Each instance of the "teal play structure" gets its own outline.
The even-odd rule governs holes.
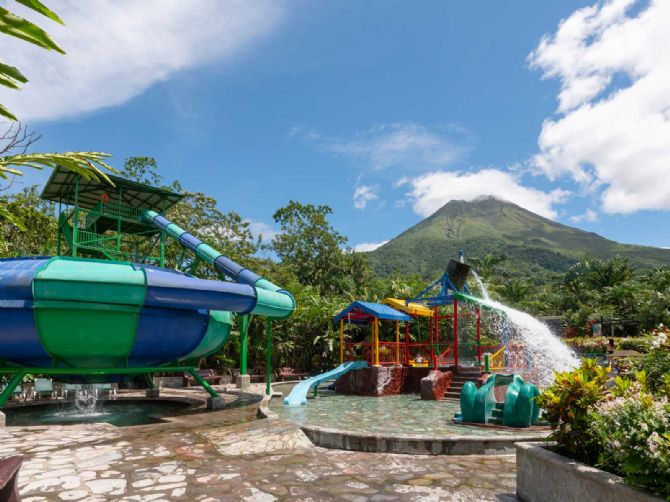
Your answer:
[[[307,395],[311,389],[326,381],[335,379],[344,374],[352,370],[364,368],[368,366],[367,361],[350,361],[342,364],[330,371],[309,378],[298,383],[284,400],[284,405],[294,406],[307,404]]]
[[[513,427],[528,427],[538,422],[540,409],[534,398],[540,394],[539,389],[530,383],[525,383],[519,375],[511,374],[493,374],[488,379],[486,383],[478,389],[474,382],[466,382],[461,392],[460,402],[461,406],[461,417],[463,422],[501,425]]]

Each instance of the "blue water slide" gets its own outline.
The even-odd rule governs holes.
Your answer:
[[[210,264],[220,273],[230,278],[241,285],[245,285],[253,289],[256,301],[251,313],[278,319],[288,317],[295,310],[296,304],[292,295],[287,291],[241,266],[203,242],[195,236],[178,226],[167,218],[153,211],[145,211],[144,219],[163,231],[169,236],[176,240],[184,247],[194,252],[196,257]],[[237,287],[235,293],[239,292]]]
[[[325,381],[335,379],[344,374],[352,370],[364,368],[368,366],[367,361],[350,361],[344,363],[332,370],[309,378],[298,383],[284,400],[284,405],[294,406],[307,404],[307,395],[311,388]]]

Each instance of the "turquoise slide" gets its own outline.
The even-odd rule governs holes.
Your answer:
[[[307,395],[311,388],[325,381],[334,379],[352,370],[359,369],[367,367],[367,361],[350,361],[344,363],[332,370],[309,378],[298,383],[284,400],[284,405],[294,406],[307,404]]]

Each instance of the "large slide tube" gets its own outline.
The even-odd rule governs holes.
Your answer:
[[[184,230],[160,214],[149,210],[144,213],[144,218],[158,228],[165,231],[167,235],[175,239],[183,246],[194,252],[197,257],[212,265],[221,273],[231,278],[236,282],[253,286],[256,293],[256,305],[251,313],[274,318],[286,318],[295,310],[296,303],[292,295],[287,291],[234,262],[209,246],[190,233]]]

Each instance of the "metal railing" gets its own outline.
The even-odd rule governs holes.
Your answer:
[[[454,364],[453,349],[451,345],[443,344],[392,342],[379,342],[379,365],[407,364],[414,366],[434,366],[437,361],[437,366],[449,366]],[[370,364],[374,364],[374,346],[372,342],[346,342],[344,346],[344,360],[366,360]]]
[[[130,206],[114,201],[110,201],[103,203],[102,201],[97,204],[91,210],[88,217],[91,221],[98,216],[102,215],[131,220],[141,221],[145,209]]]
[[[490,356],[490,361],[489,366],[492,371],[504,369],[507,367],[505,355],[505,346],[502,346],[501,348]]]

